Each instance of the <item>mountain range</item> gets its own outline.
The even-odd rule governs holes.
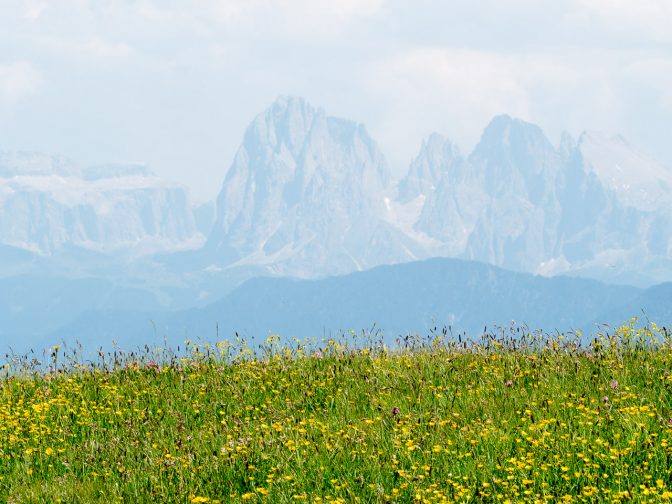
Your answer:
[[[218,196],[216,222],[205,249],[219,267],[244,264],[262,265],[272,274],[312,277],[366,269],[373,266],[441,256],[478,260],[517,271],[548,275],[571,274],[645,286],[672,279],[672,172],[638,153],[621,137],[611,138],[599,133],[583,133],[576,141],[566,134],[555,148],[539,127],[507,116],[498,116],[487,126],[475,150],[465,157],[454,143],[435,133],[426,138],[403,180],[395,182],[380,151],[361,124],[330,117],[298,98],[282,97],[251,123]]]
[[[81,294],[60,296],[72,303],[33,335],[38,339],[58,332],[90,309],[99,314],[129,309],[128,300],[111,293],[126,292],[137,308],[169,313],[212,306],[250,278],[267,276],[318,279],[437,257],[455,258],[496,266],[519,274],[582,277],[641,289],[672,280],[672,172],[638,152],[623,137],[585,131],[576,140],[566,133],[555,146],[538,126],[504,115],[492,119],[472,153],[464,154],[455,143],[435,132],[425,139],[403,178],[396,180],[381,150],[362,124],[335,117],[297,97],[282,96],[252,121],[228,170],[216,201],[195,208],[185,189],[156,177],[145,165],[134,163],[82,167],[64,157],[22,152],[0,151],[0,289],[9,293],[0,309],[11,322],[21,320],[22,314],[41,309],[28,294],[11,296],[22,278],[39,290],[41,280]],[[29,322],[20,327],[5,321],[4,335],[23,334]],[[586,323],[590,317],[576,308],[571,323]],[[595,316],[619,308],[611,304],[595,308]],[[410,326],[394,323],[396,330],[410,330]],[[644,295],[648,291],[630,290],[630,294]],[[86,296],[87,289],[97,289],[96,295]]]

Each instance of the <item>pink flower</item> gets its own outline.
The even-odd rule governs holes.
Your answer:
[[[151,361],[145,364],[146,369],[153,369],[156,373],[160,373],[162,370],[161,366],[156,362],[155,361]]]
[[[608,403],[609,402],[609,398],[608,396],[604,396],[602,399],[602,400],[604,403]]]
[[[505,382],[505,386],[507,387],[511,387],[513,386],[513,382],[510,380],[509,380]]]
[[[614,380],[610,382],[610,387],[615,389],[616,388],[619,386],[619,382],[615,380]]]
[[[399,415],[399,409],[397,407],[393,407],[391,410],[391,413],[396,416],[398,413]]]

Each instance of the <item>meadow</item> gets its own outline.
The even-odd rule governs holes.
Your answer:
[[[618,329],[603,331],[590,341],[578,334],[542,334],[518,328],[487,334],[474,343],[442,331],[423,338],[404,338],[394,350],[369,333],[328,340],[282,342],[275,336],[258,345],[240,340],[208,346],[190,343],[177,351],[146,348],[136,353],[100,353],[93,362],[83,359],[77,350],[54,347],[44,359],[7,357],[0,383],[0,502],[171,502],[194,503],[241,502],[381,503],[490,502],[672,502],[672,337],[664,328],[634,320]]]

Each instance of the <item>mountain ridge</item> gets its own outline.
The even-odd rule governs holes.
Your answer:
[[[594,280],[568,277],[549,278],[508,271],[491,265],[458,259],[434,258],[405,264],[383,265],[366,271],[319,279],[301,279],[282,277],[259,277],[248,280],[219,300],[204,307],[172,313],[106,312],[90,312],[52,334],[50,341],[80,335],[98,343],[110,344],[113,336],[122,348],[141,342],[155,341],[160,344],[181,345],[185,339],[201,339],[205,342],[241,336],[260,341],[272,334],[279,334],[285,339],[328,336],[352,330],[359,331],[376,325],[386,336],[388,342],[403,334],[426,334],[433,328],[447,326],[470,337],[478,337],[484,327],[508,327],[513,320],[517,326],[529,326],[529,330],[564,331],[576,329],[590,330],[596,313],[611,313],[613,317],[599,322],[620,323],[634,314],[624,312],[648,292],[637,288],[605,284]]]

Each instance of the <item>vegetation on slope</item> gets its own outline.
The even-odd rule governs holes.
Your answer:
[[[485,336],[479,343],[458,342],[444,334],[420,342],[406,339],[399,350],[391,351],[376,340],[294,342],[282,348],[276,336],[255,350],[240,342],[188,348],[187,354],[101,355],[97,364],[85,363],[55,346],[48,365],[10,360],[0,384],[0,501],[17,502],[400,502],[654,502],[672,500],[672,337],[654,324],[639,327],[633,322],[584,346],[577,335],[507,334]]]

